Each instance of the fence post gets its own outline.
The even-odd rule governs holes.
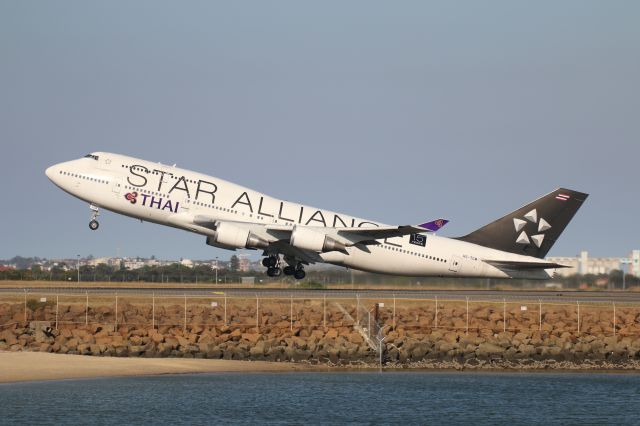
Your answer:
[[[26,324],[27,320],[27,292],[25,288],[24,290],[24,321]]]
[[[393,297],[393,317],[392,322],[394,330],[395,330],[396,326],[396,297],[394,292]]]
[[[187,319],[187,302],[186,293],[184,296],[184,324],[183,329],[186,333]]]
[[[259,299],[257,293],[256,294],[256,328],[259,333]]]
[[[506,332],[506,325],[507,321],[506,312],[506,298],[503,298],[503,332]]]
[[[86,298],[85,315],[85,325],[88,325],[88,309],[89,303],[88,294],[88,290],[86,293]]]
[[[116,291],[115,300],[115,325],[114,330],[117,330],[118,322],[118,294]]]
[[[290,298],[290,329],[292,332],[293,326],[293,296],[291,293]]]
[[[577,332],[579,335],[580,331],[580,305],[578,300],[577,303]]]
[[[466,334],[468,334],[469,326],[469,298],[467,295],[466,300]]]
[[[435,324],[434,328],[438,328],[438,297],[436,294],[435,299]]]
[[[616,311],[615,302],[613,302],[613,334],[615,337],[616,333]]]
[[[224,300],[224,324],[226,327],[227,323],[227,296],[225,291]]]
[[[56,294],[56,305],[55,322],[55,328],[57,331],[58,327],[58,323],[59,305],[59,294]]]
[[[358,325],[360,324],[359,319],[359,307],[360,303],[359,298],[359,294],[356,294],[357,299],[356,314],[356,325]]]
[[[324,294],[323,297],[323,327],[325,330],[326,331],[326,294]]]
[[[541,331],[542,321],[542,306],[541,299],[539,299],[539,331]]]
[[[152,328],[155,329],[155,292],[152,292]]]

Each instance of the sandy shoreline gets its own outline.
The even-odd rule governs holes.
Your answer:
[[[286,372],[319,370],[314,366],[280,362],[195,359],[165,358],[125,358],[56,354],[37,352],[0,352],[0,383],[106,377],[202,373],[231,372]]]

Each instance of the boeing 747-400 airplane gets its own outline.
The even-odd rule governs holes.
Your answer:
[[[92,214],[89,229],[98,230],[97,217],[101,208],[142,220],[170,226],[203,235],[208,245],[231,250],[242,249],[261,249],[265,257],[262,262],[269,276],[291,275],[298,279],[305,278],[304,265],[323,262],[365,271],[389,274],[415,276],[481,277],[545,279],[563,265],[545,261],[544,257],[587,197],[587,194],[563,188],[558,189],[463,237],[445,238],[434,233],[449,221],[441,219],[416,225],[389,226],[376,222],[273,198],[266,195],[214,177],[175,167],[106,152],[95,152],[82,158],[54,165],[45,171],[51,181],[66,192],[89,203]]]

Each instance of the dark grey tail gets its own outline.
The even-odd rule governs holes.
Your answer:
[[[560,188],[493,222],[465,236],[456,239],[512,253],[544,258],[589,194],[566,189]]]

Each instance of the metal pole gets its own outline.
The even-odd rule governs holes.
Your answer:
[[[578,300],[577,302],[577,332],[579,335],[580,331],[580,305]]]
[[[370,339],[371,337],[371,314],[369,310],[368,312],[368,325],[367,329],[369,337]]]
[[[469,326],[469,298],[467,295],[466,300],[466,334],[468,334]]]
[[[613,334],[615,337],[616,333],[616,311],[615,302],[613,302]]]
[[[256,328],[259,332],[259,299],[257,293],[256,296]]]
[[[290,329],[292,332],[293,326],[293,297],[291,293],[290,298]]]
[[[88,291],[86,293],[86,298],[85,315],[85,325],[88,325],[88,308],[89,304]]]
[[[186,331],[187,321],[187,302],[186,293],[184,296],[184,331]]]
[[[434,321],[435,323],[434,328],[438,328],[438,298],[436,294],[435,299],[435,316]]]
[[[114,330],[117,330],[118,320],[118,295],[116,292],[115,299],[115,325]]]
[[[394,293],[393,295],[393,318],[392,322],[394,330],[395,330],[396,324],[396,298]]]
[[[59,296],[60,295],[56,294],[56,310],[55,321],[55,325],[56,331],[58,328],[58,321],[59,303]]]
[[[541,299],[539,299],[539,331],[541,331],[542,321],[542,306]]]
[[[27,320],[27,293],[25,288],[24,293],[24,321],[26,324]]]
[[[506,332],[506,324],[507,320],[506,315],[506,299],[503,299],[503,332]]]
[[[323,327],[326,331],[326,295],[327,294],[323,295]]]
[[[224,301],[224,324],[226,327],[227,323],[227,296],[225,292]]]
[[[152,328],[155,329],[155,294],[153,291],[152,296]]]
[[[356,325],[359,325],[359,306],[360,308],[359,296],[360,295],[356,294],[357,299],[356,314]]]

